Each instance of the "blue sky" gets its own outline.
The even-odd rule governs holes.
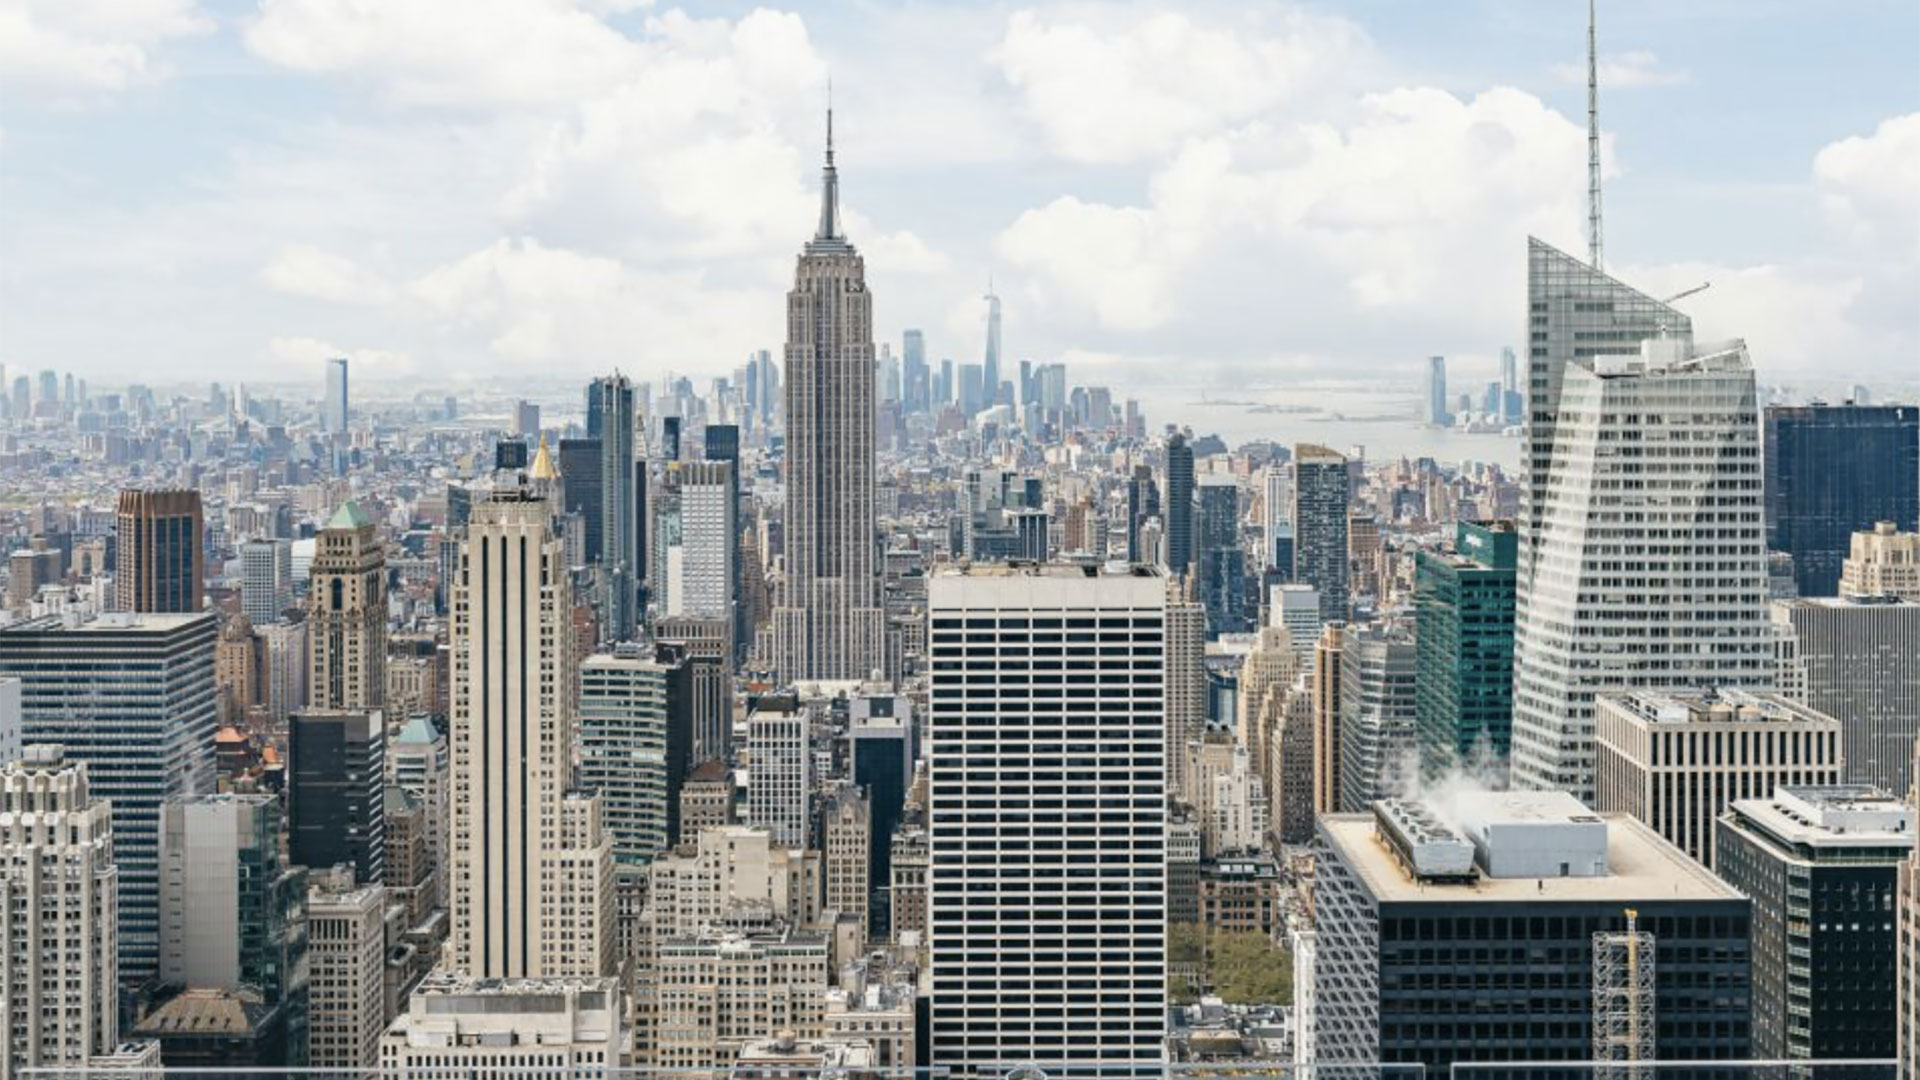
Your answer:
[[[1425,355],[1444,352],[1468,379],[1518,334],[1525,234],[1579,247],[1584,213],[1584,4],[1562,0],[1268,4],[1184,3],[645,5],[626,0],[0,0],[0,364],[70,369],[94,379],[312,381],[325,354],[354,355],[365,378],[493,379],[532,373],[724,374],[749,348],[778,347],[791,258],[811,228],[826,77],[833,77],[851,237],[867,256],[882,340],[920,325],[935,356],[976,356],[987,275],[1005,299],[1008,352],[1072,363],[1079,377],[1140,391],[1157,384],[1276,385],[1315,379],[1415,380]],[[1914,381],[1920,371],[1920,6],[1907,0],[1602,2],[1608,267],[1660,294],[1713,280],[1688,306],[1705,336],[1746,336],[1764,380]]]

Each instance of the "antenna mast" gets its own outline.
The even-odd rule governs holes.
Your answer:
[[[1589,264],[1596,270],[1603,269],[1602,207],[1600,133],[1597,110],[1597,67],[1596,0],[1589,0],[1589,21],[1587,39],[1587,96],[1589,127],[1588,136],[1589,209],[1588,216]]]

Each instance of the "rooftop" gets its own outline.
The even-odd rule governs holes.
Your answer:
[[[1915,842],[1915,812],[1901,800],[1872,785],[1837,785],[1833,786],[1782,786],[1768,799],[1737,800],[1732,805],[1732,817],[1744,819],[1790,843],[1819,847],[1883,846],[1912,847]]]
[[[1732,688],[1708,688],[1688,691],[1640,691],[1600,695],[1601,708],[1611,707],[1632,718],[1652,724],[1718,723],[1757,723],[1838,725],[1835,718],[1776,694],[1754,692]]]
[[[1600,877],[1480,877],[1458,884],[1432,884],[1411,878],[1377,832],[1372,814],[1333,814],[1319,818],[1322,833],[1365,884],[1369,892],[1382,902],[1409,903],[1515,902],[1520,903],[1617,903],[1665,900],[1740,900],[1742,895],[1638,821],[1624,814],[1595,814],[1606,825],[1607,872]]]

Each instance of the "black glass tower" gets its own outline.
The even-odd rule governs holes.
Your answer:
[[[1871,529],[1877,521],[1893,521],[1902,531],[1920,530],[1920,407],[1910,405],[1876,406],[1814,404],[1809,406],[1777,406],[1766,409],[1764,436],[1767,547],[1792,555],[1798,593],[1803,596],[1835,596],[1853,531]]]

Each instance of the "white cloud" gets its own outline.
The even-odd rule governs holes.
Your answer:
[[[1596,74],[1601,93],[1611,90],[1682,84],[1689,80],[1690,74],[1684,70],[1662,68],[1656,53],[1641,50],[1599,57]],[[1556,65],[1553,70],[1556,76],[1566,83],[1585,86],[1588,78],[1587,64],[1583,58],[1580,62]]]
[[[385,302],[393,291],[378,275],[359,266],[348,258],[305,244],[284,246],[261,272],[262,281],[281,293],[341,303],[374,304]]]
[[[413,358],[406,352],[392,349],[343,347],[310,337],[276,337],[268,341],[264,357],[276,364],[300,371],[319,371],[324,360],[345,357],[352,361],[354,378],[383,379],[405,377],[415,372]]]
[[[57,95],[87,95],[115,92],[163,77],[166,69],[157,52],[170,40],[209,32],[214,25],[193,0],[0,0],[0,85]]]
[[[466,0],[455,6],[439,0],[262,0],[259,12],[246,26],[245,41],[256,54],[286,67],[309,72],[360,75],[374,81],[398,104],[478,109],[512,105],[561,103],[602,89],[632,75],[645,59],[637,45],[600,18],[600,12],[629,5],[578,4],[563,0]]]
[[[1920,260],[1920,111],[1886,119],[1879,124],[1872,135],[1850,137],[1827,145],[1815,157],[1812,174],[1826,209],[1839,224],[1857,238],[1888,249],[1897,257]]]
[[[1331,84],[1342,83],[1367,62],[1370,47],[1362,30],[1342,19],[1289,11],[1272,23],[1247,13],[1239,25],[1204,26],[1177,12],[1152,13],[1117,31],[1094,23],[1092,12],[1078,11],[1076,21],[1053,21],[1032,10],[1012,14],[1004,36],[991,55],[1009,83],[1022,92],[1027,113],[1049,137],[1053,150],[1068,159],[1087,162],[1125,162],[1165,152],[1186,138],[1216,131],[1292,105]]]

